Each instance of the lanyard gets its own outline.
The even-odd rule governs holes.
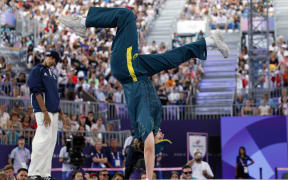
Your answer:
[[[99,160],[101,155],[101,160],[103,158],[103,154],[101,153],[96,152],[96,155]],[[99,155],[100,153],[100,157]]]
[[[242,162],[242,158],[240,156],[240,161],[243,167],[245,166],[243,160]]]
[[[112,158],[115,160],[116,159],[113,151],[111,151]],[[117,152],[117,159],[121,160],[120,159],[120,154],[118,150]]]

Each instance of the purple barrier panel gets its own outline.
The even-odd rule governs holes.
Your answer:
[[[221,133],[222,155],[222,172],[223,178],[234,178],[235,176],[236,157],[238,156],[239,147],[243,145],[246,149],[248,157],[249,155],[256,163],[248,167],[249,175],[253,178],[260,178],[259,168],[263,168],[263,179],[274,178],[274,167],[286,167],[288,163],[287,138],[287,122],[286,117],[282,116],[267,116],[257,117],[223,117],[221,120]]]

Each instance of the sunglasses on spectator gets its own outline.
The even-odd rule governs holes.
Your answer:
[[[109,176],[109,174],[101,174],[104,176]]]
[[[186,171],[188,172],[183,172],[185,175],[192,174],[192,171]]]

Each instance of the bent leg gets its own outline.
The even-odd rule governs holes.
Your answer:
[[[190,43],[178,48],[174,49],[162,54],[143,55],[139,55],[138,61],[139,68],[144,68],[148,74],[146,75],[150,76],[160,72],[163,70],[168,70],[177,67],[181,64],[185,62],[190,60],[192,58],[197,58],[202,60],[206,60],[207,56],[206,40],[202,40],[196,42]]]

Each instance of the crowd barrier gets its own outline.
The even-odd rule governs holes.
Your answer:
[[[241,116],[242,108],[249,106],[253,108],[253,113],[247,113],[243,115],[258,115],[257,110],[261,104],[264,94],[268,94],[269,99],[268,103],[272,108],[272,113],[269,115],[288,115],[288,113],[282,110],[286,105],[282,103],[280,98],[283,93],[283,89],[276,89],[270,90],[260,89],[256,89],[246,94],[240,93],[236,95],[243,95],[243,103],[238,103],[232,104],[233,102],[229,103],[215,104],[193,105],[169,105],[163,106],[163,120],[176,120],[199,119],[213,119],[225,116]],[[129,119],[128,109],[125,104],[121,104],[100,102],[94,102],[72,101],[61,100],[61,107],[64,113],[68,115],[74,114],[79,115],[83,114],[86,115],[90,112],[94,112],[95,118],[101,117],[105,120],[112,120]],[[0,99],[0,104],[5,104],[7,109],[9,113],[13,111],[16,106],[23,112],[27,112],[27,107],[31,104],[30,98],[25,97],[17,98],[1,96]],[[249,99],[253,99],[253,102],[250,102],[248,106],[245,102]],[[199,110],[203,110],[203,109],[207,111],[207,113],[199,113]],[[115,127],[120,128],[120,122],[117,122]]]
[[[109,144],[109,143],[112,139],[116,139],[121,147],[122,145],[123,147],[126,138],[130,136],[131,134],[129,130],[121,131],[111,131],[107,132],[89,131],[91,132],[85,131],[70,131],[60,130],[58,131],[57,140],[57,145],[61,145],[65,144],[65,140],[69,137],[75,135],[84,137],[86,142],[91,144],[94,145],[96,141],[100,140],[105,145]],[[32,144],[32,140],[36,131],[35,129],[0,129],[0,144],[13,145],[17,144],[17,139],[22,135],[25,139],[25,144],[30,145]]]

